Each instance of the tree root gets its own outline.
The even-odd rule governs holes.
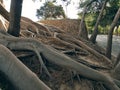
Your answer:
[[[12,36],[10,37],[3,34],[2,34],[0,38],[1,38],[1,37],[5,39],[3,40],[4,39],[0,39],[0,43],[7,47],[8,48],[12,50],[29,50],[34,51],[35,55],[36,54],[41,65],[41,68],[42,66],[48,76],[51,77],[51,76],[43,62],[43,61],[40,55],[40,50],[39,53],[35,45],[33,44],[35,43],[30,43],[34,40],[28,39],[24,41],[24,38],[17,38]],[[19,41],[20,39],[20,43]]]
[[[119,87],[116,85],[111,77],[100,72],[90,68],[84,65],[77,62],[63,54],[52,48],[46,45],[45,45],[38,41],[37,40],[24,38],[10,37],[5,35],[1,35],[0,33],[0,39],[3,40],[4,38],[4,42],[1,43],[0,41],[0,43],[12,50],[13,49],[20,50],[24,49],[31,50],[37,54],[37,55],[39,54],[35,52],[37,52],[41,53],[48,61],[53,63],[64,67],[70,69],[77,71],[80,75],[90,79],[100,81],[107,87],[111,90],[119,90]]]
[[[48,44],[52,46],[53,47],[57,48],[55,49],[63,49],[64,51],[63,52],[67,50],[69,51],[71,49],[78,52],[78,54],[82,54],[82,52],[86,55],[88,55],[89,54],[87,50],[85,50],[85,49],[73,44],[67,42],[59,39],[60,38],[47,38],[49,39],[47,43]],[[52,44],[53,45],[51,45],[51,44]],[[59,48],[59,47],[60,47],[61,48]]]
[[[2,45],[0,45],[0,71],[4,73],[9,79],[11,82],[16,88],[16,89],[21,90],[52,90],[47,86],[45,85],[38,77],[23,64],[14,56],[15,55],[11,53],[7,48]]]
[[[42,83],[36,76],[25,67],[21,62],[21,65],[19,61],[8,49],[4,48],[7,47],[11,50],[30,50],[34,52],[38,57],[44,69],[49,76],[49,73],[44,64],[41,58],[40,54],[42,54],[48,61],[53,63],[64,67],[70,69],[77,71],[80,75],[85,77],[89,79],[101,81],[103,84],[111,90],[120,90],[120,88],[114,83],[116,83],[113,79],[113,78],[98,71],[90,68],[80,63],[79,63],[63,54],[52,48],[39,42],[36,40],[32,39],[18,38],[8,35],[4,33],[0,33],[0,44],[4,45],[5,46],[0,46],[1,50],[0,48],[0,61],[3,61],[4,64],[0,63],[0,70],[4,72],[7,75],[14,85],[23,90],[41,90],[39,89],[45,90],[49,90],[49,88]],[[86,45],[80,41],[74,38],[63,35],[57,34],[56,36],[60,39],[66,42],[68,42],[86,49],[87,50],[97,57],[100,58],[104,59],[105,61],[109,62],[110,66],[112,66],[111,61],[110,63],[109,59],[102,55],[97,52]],[[9,21],[9,13],[5,10],[1,12],[3,12],[3,16]],[[46,28],[45,34],[52,35],[50,31]],[[25,84],[25,87],[22,80],[22,83],[17,81],[22,79],[21,78],[26,82],[24,83],[28,85],[26,86]],[[15,74],[15,75],[10,71],[15,71],[13,72],[18,73],[18,75]],[[13,78],[16,77],[18,76],[17,80]],[[36,24],[36,27],[41,25]],[[5,67],[3,67],[7,65],[8,65],[7,68]],[[4,63],[4,60],[8,60],[6,61]],[[44,31],[40,31],[43,32],[44,34]],[[8,70],[5,70],[6,68]],[[22,70],[23,72],[23,73],[21,72]],[[2,51],[4,50],[5,52]],[[35,81],[34,79],[35,76]],[[31,74],[33,75],[30,75]],[[27,78],[29,79],[26,79]]]
[[[58,34],[57,37],[62,40],[67,42],[70,43],[77,45],[83,48],[84,48],[97,57],[100,58],[107,63],[109,63],[109,66],[113,68],[113,64],[112,64],[111,60],[108,59],[108,58],[94,50],[88,46],[84,44],[84,43],[79,40],[76,39],[76,38],[63,34]]]

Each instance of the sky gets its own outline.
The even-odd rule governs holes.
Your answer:
[[[27,17],[33,20],[34,21],[38,21],[37,17],[36,16],[36,9],[37,9],[41,8],[39,7],[42,6],[45,1],[46,0],[42,0],[42,2],[39,2],[39,0],[35,2],[34,2],[31,0],[23,0],[23,1],[22,16]],[[69,18],[73,19],[78,18],[77,14],[78,10],[77,9],[79,0],[73,0],[69,6],[68,6],[66,10],[65,6],[63,7],[65,12],[68,17]],[[12,0],[4,0],[5,6],[8,11],[10,10],[10,1]],[[58,4],[66,5],[64,4],[66,3],[62,3],[61,0],[58,0]]]

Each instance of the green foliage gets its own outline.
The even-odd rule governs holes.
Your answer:
[[[99,33],[106,34],[107,34],[111,24],[117,11],[120,6],[120,0],[108,0],[108,2],[105,9],[103,13],[103,15],[98,28],[99,29]],[[89,7],[87,11],[85,19],[87,27],[90,33],[92,32],[98,16],[99,14],[99,12],[102,7],[103,1],[105,0],[94,0],[94,1]],[[81,6],[79,7],[84,8],[85,6],[89,1],[90,0],[82,0],[82,3],[80,3]],[[82,14],[82,13],[83,12],[79,13],[80,18]],[[119,19],[118,26],[120,24],[120,20]],[[96,6],[92,4],[98,4]],[[94,9],[97,8],[99,9]]]
[[[37,9],[37,15],[35,15],[39,18],[42,17],[43,19],[47,19],[50,18],[48,19],[55,18],[65,18],[66,17],[62,6],[60,5],[55,5],[54,2],[52,2],[48,1],[47,3],[46,1],[42,7],[39,8],[41,9]]]
[[[110,25],[112,23],[112,19],[113,20],[115,15],[117,11],[120,6],[120,0],[111,0],[108,2],[108,6],[106,6],[105,12],[105,16],[104,14],[103,19],[106,23],[106,25]],[[120,23],[120,22],[119,21],[119,23]]]
[[[87,28],[90,34],[91,33],[93,32],[94,25],[95,25],[98,14],[91,13],[87,13],[85,19]]]
[[[104,0],[81,0],[80,5],[79,3],[79,8],[84,8],[86,5],[88,7],[87,11],[88,13],[93,12],[98,12],[101,8]]]

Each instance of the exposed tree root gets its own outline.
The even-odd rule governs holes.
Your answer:
[[[45,45],[40,42],[39,42],[36,40],[32,39],[11,37],[1,34],[0,35],[0,40],[3,40],[4,38],[4,42],[0,42],[2,44],[12,50],[12,49],[17,50],[31,50],[36,53],[39,58],[40,56],[40,54],[38,56],[38,52],[41,53],[48,61],[53,63],[64,67],[70,69],[77,71],[79,74],[87,78],[94,80],[100,81],[107,87],[111,90],[119,90],[119,89],[111,77],[104,74],[88,67],[73,60],[65,55],[50,47]]]
[[[63,49],[66,51],[67,50],[72,50],[70,49],[78,51],[83,52],[86,54],[90,54],[86,51],[88,50],[85,50],[85,49],[78,46],[64,41],[59,39],[60,38],[47,38],[49,39],[47,43],[47,44],[51,45],[51,46],[56,48],[56,50],[58,45],[58,49]],[[59,48],[59,47],[60,47],[61,48]]]
[[[84,44],[84,43],[79,40],[76,39],[76,38],[68,36],[69,35],[62,34],[58,34],[57,37],[62,40],[70,43],[75,44],[83,48],[84,48],[97,57],[100,58],[107,63],[109,63],[110,67],[113,67],[112,63],[108,58],[94,50],[88,46]]]
[[[38,52],[38,50],[37,50],[36,46],[34,45],[34,43],[30,43],[33,42],[30,39],[27,40],[28,41],[28,43],[25,43],[26,42],[26,40],[24,41],[24,39],[22,38],[20,39],[20,42],[19,41],[18,42],[16,37],[13,37],[13,36],[9,37],[9,36],[6,36],[4,34],[0,36],[0,38],[2,37],[2,38],[4,38],[4,40],[3,39],[2,40],[0,39],[1,42],[0,43],[9,48],[9,49],[11,49],[11,50],[31,50],[31,51],[34,51],[34,53],[36,53],[37,56],[38,56],[38,59],[40,61],[40,63],[43,68],[46,72],[49,77],[51,77],[45,65],[44,65],[43,61],[40,55],[40,51]],[[21,42],[21,40],[23,39],[23,42]],[[11,40],[13,43],[11,43]],[[6,33],[5,33],[6,34]],[[19,39],[19,38],[18,38]],[[13,40],[13,41],[12,40]],[[7,42],[6,42],[7,41]],[[30,42],[29,41],[30,41]],[[20,44],[21,43],[21,44]],[[42,68],[41,69],[42,69]]]
[[[42,82],[36,75],[32,72],[23,64],[14,56],[15,55],[11,53],[7,48],[2,45],[0,45],[0,71],[4,73],[9,79],[18,90],[52,90]]]
[[[51,36],[52,34],[47,27],[39,23],[35,22],[34,22],[31,20],[27,18],[23,17],[21,19],[21,30],[27,30],[37,35],[41,35],[40,34],[42,35]]]
[[[29,70],[7,49],[5,47],[9,48],[11,50],[28,50],[32,51],[36,54],[41,65],[41,69],[43,68],[48,76],[51,77],[51,76],[48,70],[43,61],[43,57],[50,62],[51,62],[58,65],[76,72],[82,76],[96,81],[101,81],[105,86],[111,90],[120,90],[119,85],[120,87],[120,85],[119,81],[112,78],[112,77],[101,72],[93,69],[83,64],[79,63],[78,62],[62,53],[58,52],[57,50],[50,47],[34,39],[22,38],[17,38],[10,35],[5,32],[1,31],[0,32],[0,44],[2,44],[0,47],[0,61],[4,63],[5,64],[0,63],[0,70],[5,73],[14,85],[20,89],[25,90],[49,90],[49,88],[45,85]],[[56,37],[53,41],[47,42],[48,43],[54,42],[54,40],[58,41],[59,43],[64,45],[63,51],[69,50],[69,48],[76,51],[78,50],[89,54],[91,53],[96,56],[94,57],[100,58],[110,66],[110,69],[113,65],[110,60],[96,51],[92,49],[88,46],[79,40],[68,35],[64,34],[63,35],[64,31],[60,30],[54,28],[54,29],[49,26],[46,27],[46,26],[35,23],[33,21],[23,17],[21,21],[23,26],[24,24],[27,26],[24,26],[20,29],[28,30],[28,31],[31,36],[36,35],[34,36],[39,37],[43,36],[43,38],[48,39],[48,37],[53,38],[53,36]],[[1,10],[0,8],[1,13],[5,19],[6,18],[9,22],[9,14],[4,8],[0,6]],[[120,64],[117,64],[116,70],[119,70],[120,66]],[[60,49],[59,46],[53,45],[54,48]],[[66,53],[75,53],[73,52],[69,51],[67,52],[63,52]],[[18,79],[14,79],[15,76]],[[23,86],[26,84],[27,84],[27,86]],[[21,33],[25,33],[27,32],[23,32]],[[12,72],[13,70],[14,72],[14,73]],[[25,81],[20,81],[23,80]],[[3,51],[4,49],[4,53]]]

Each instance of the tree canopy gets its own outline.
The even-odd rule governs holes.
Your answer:
[[[35,15],[39,18],[41,17],[45,19],[46,19],[50,18],[48,19],[55,18],[65,18],[66,16],[62,6],[60,5],[55,5],[54,2],[48,1],[47,2],[46,1],[42,7],[39,8],[41,9],[37,9],[37,15]]]

